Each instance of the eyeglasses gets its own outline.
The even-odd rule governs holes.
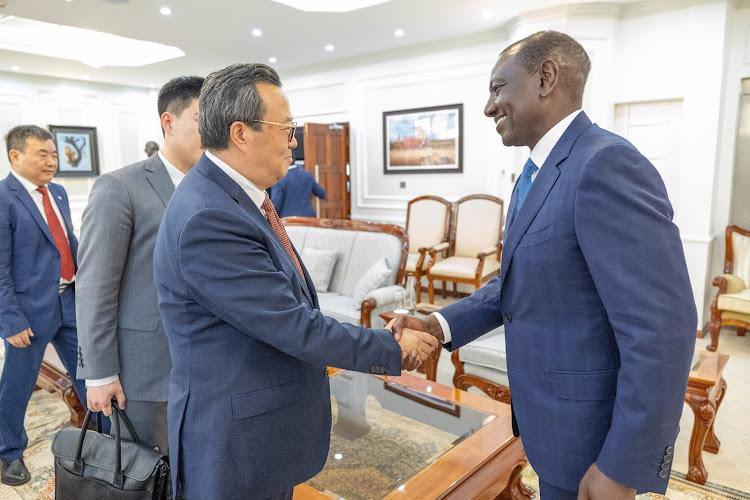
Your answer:
[[[286,129],[289,129],[288,142],[290,142],[293,140],[297,125],[296,126],[296,122],[292,122],[291,125],[280,123],[261,120],[253,120],[253,122],[257,122],[261,123],[272,124],[281,126]]]

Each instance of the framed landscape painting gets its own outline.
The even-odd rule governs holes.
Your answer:
[[[463,103],[442,106],[383,112],[384,154],[384,174],[413,173],[462,173],[462,125]]]
[[[99,164],[96,127],[65,126],[49,125],[49,129],[54,138],[58,154],[58,168],[57,177],[89,177],[99,175]]]

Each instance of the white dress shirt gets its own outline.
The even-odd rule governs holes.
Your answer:
[[[564,118],[549,130],[537,143],[530,153],[530,157],[538,169],[531,177],[532,184],[553,149],[572,122],[582,110],[579,109]],[[437,312],[433,313],[438,321],[442,329],[444,337],[443,343],[446,344],[452,340],[449,324],[442,315]]]
[[[249,180],[213,154],[207,150],[204,154],[234,181],[240,186],[251,199],[265,217],[265,211],[261,208],[261,204],[264,202],[267,195],[264,189],[262,190],[256,186]]]
[[[185,176],[185,174],[178,169],[165,157],[161,151],[156,152],[164,165],[171,180],[175,187],[179,186],[178,185]]]
[[[48,223],[43,204],[43,194],[36,189],[41,186],[39,186],[21,176],[12,169],[11,170],[12,174],[22,185],[29,193],[32,199],[39,210],[46,224]],[[54,195],[48,189],[49,198],[54,212],[55,212],[66,237],[68,238],[67,228],[58,206]],[[60,286],[75,282],[75,274],[70,281],[67,280],[61,277],[60,282]]]

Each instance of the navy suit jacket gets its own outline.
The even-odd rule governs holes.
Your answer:
[[[316,213],[311,204],[310,195],[311,193],[324,200],[326,199],[326,192],[315,180],[310,172],[300,167],[295,167],[288,170],[287,175],[283,178],[275,185],[271,188],[271,200],[279,216],[279,217],[296,216],[315,217]]]
[[[62,316],[58,294],[61,272],[60,255],[48,226],[30,194],[13,175],[9,174],[0,184],[0,337],[7,338],[31,328],[36,338],[50,340],[60,328]],[[67,194],[61,185],[48,183],[49,194],[54,198],[64,221],[73,258],[76,264],[78,241],[74,233]]]
[[[561,137],[537,175],[516,219],[507,222],[500,275],[468,298],[441,310],[452,331],[451,349],[458,348],[499,325],[505,324],[508,373],[515,419],[530,463],[546,483],[575,492],[580,480],[593,461],[609,477],[636,490],[665,493],[694,346],[697,316],[680,238],[662,179],[651,163],[623,138],[597,127],[581,112]],[[515,194],[507,212],[514,212]]]
[[[187,499],[265,498],[309,479],[321,470],[327,457],[331,427],[331,407],[327,366],[399,376],[401,369],[401,349],[387,330],[370,330],[336,321],[321,314],[311,278],[304,270],[307,286],[261,211],[235,182],[204,155],[178,186],[167,207],[157,239],[153,266],[160,310],[172,356],[168,411],[169,442],[173,481],[181,483]]]

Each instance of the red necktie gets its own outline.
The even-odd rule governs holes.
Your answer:
[[[281,242],[295,265],[303,280],[306,284],[306,281],[300,264],[292,248],[291,243],[283,225],[269,197],[267,195],[260,207],[265,211],[267,220],[275,233]]]
[[[36,189],[43,194],[43,206],[49,228],[58,250],[61,256],[61,277],[69,282],[75,274],[75,265],[69,243],[59,219],[52,206],[46,186],[41,186]]]

